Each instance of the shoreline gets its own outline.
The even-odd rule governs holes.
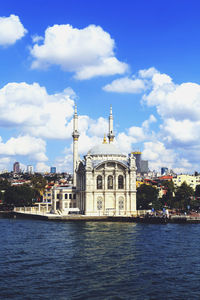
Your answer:
[[[157,217],[153,216],[147,217],[127,217],[121,216],[123,217],[117,216],[119,217],[107,216],[96,216],[74,215],[68,215],[38,214],[34,214],[18,212],[10,211],[0,211],[0,218],[27,219],[43,220],[50,221],[62,221],[67,222],[71,221],[82,222],[123,222],[134,223],[157,224],[166,224],[170,223],[179,224],[199,224],[200,222],[200,216],[198,217],[187,216],[181,215],[174,215],[169,218]]]

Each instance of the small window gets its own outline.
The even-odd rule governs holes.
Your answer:
[[[123,200],[119,200],[119,210],[123,210],[124,208],[124,201]]]
[[[68,199],[68,194],[65,194],[65,199]]]
[[[72,194],[69,194],[69,199],[72,199]]]
[[[100,196],[97,200],[97,208],[98,210],[102,210],[103,204]]]
[[[57,199],[59,199],[60,198],[58,193],[57,195]]]
[[[113,176],[109,175],[108,178],[108,189],[113,189]]]
[[[76,199],[76,194],[73,194],[73,199]]]
[[[124,180],[122,175],[119,175],[118,178],[118,189],[123,189],[124,187]]]
[[[97,189],[102,189],[102,177],[103,176],[99,175],[97,177]]]
[[[69,203],[65,202],[65,208],[68,208],[68,204]]]
[[[71,204],[70,202],[69,207],[72,208],[72,203]]]

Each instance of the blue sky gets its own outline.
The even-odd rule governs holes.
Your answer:
[[[5,169],[11,170],[14,161],[18,160],[23,168],[32,163],[37,171],[48,171],[50,166],[56,166],[59,171],[71,171],[72,163],[71,140],[71,121],[76,101],[80,117],[79,128],[81,134],[79,148],[81,157],[94,145],[101,142],[104,132],[107,132],[107,121],[110,103],[113,107],[114,124],[117,146],[125,153],[139,149],[143,151],[143,158],[149,160],[150,169],[159,170],[163,165],[179,172],[189,172],[200,171],[199,163],[200,157],[200,109],[199,60],[200,40],[199,36],[200,24],[199,13],[200,5],[199,1],[150,1],[146,0],[136,1],[127,0],[123,1],[62,0],[52,1],[37,0],[21,1],[7,0],[0,4],[0,106],[1,110],[0,123],[0,170]]]

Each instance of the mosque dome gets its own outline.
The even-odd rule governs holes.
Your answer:
[[[96,146],[94,146],[90,151],[89,149],[88,155],[123,155],[120,151],[114,144],[110,143],[111,144],[104,143]]]

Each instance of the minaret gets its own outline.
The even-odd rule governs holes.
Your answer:
[[[78,140],[79,136],[78,127],[78,120],[77,109],[77,105],[75,105],[75,108],[73,120],[73,131],[72,135],[73,139],[73,186],[76,186],[76,168],[78,157]]]
[[[108,135],[109,143],[113,142],[115,135],[114,137],[113,128],[113,121],[112,110],[112,106],[110,106],[110,110],[109,121],[109,131]]]

